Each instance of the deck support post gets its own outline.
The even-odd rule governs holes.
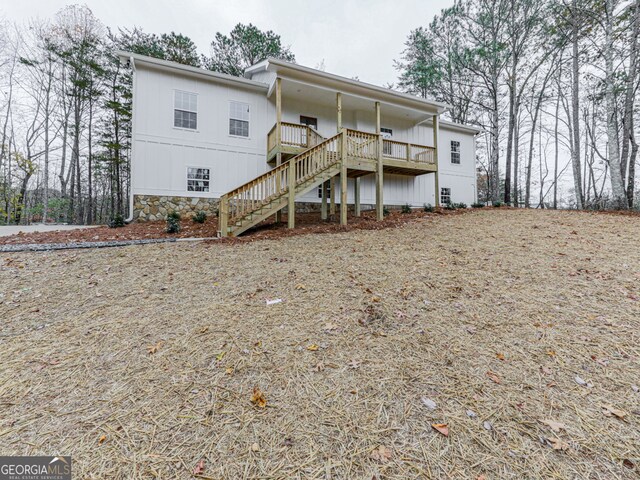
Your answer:
[[[336,202],[335,193],[336,187],[335,182],[335,177],[332,177],[329,181],[329,193],[330,199],[329,214],[331,215],[335,215],[336,211]]]
[[[347,198],[348,185],[347,180],[347,142],[346,129],[343,128],[340,139],[340,158],[341,156],[340,166],[340,225],[347,225],[347,215],[348,211]]]
[[[327,220],[328,215],[327,208],[327,191],[328,181],[324,181],[321,186],[321,195],[322,199],[321,204],[321,220]]]
[[[384,216],[383,184],[383,139],[381,133],[380,102],[375,102],[376,122],[376,134],[378,135],[377,152],[377,161],[375,177],[376,189],[376,217],[378,221],[383,220]]]
[[[219,200],[218,212],[219,214],[219,229],[221,237],[228,237],[228,200],[225,194]]]
[[[355,179],[354,186],[354,195],[355,211],[354,213],[356,217],[360,217],[361,215],[360,194],[360,177],[356,177]]]
[[[434,155],[434,159],[436,170],[434,173],[435,204],[436,208],[440,206],[439,174],[438,157],[439,147],[438,149],[439,127],[439,117],[436,113],[433,117],[433,135]]]
[[[288,216],[288,228],[291,229],[295,228],[295,196],[296,174],[296,166],[294,161],[290,161],[288,171]]]
[[[282,133],[281,129],[282,115],[282,106],[281,83],[281,78],[277,76],[275,88],[276,98],[276,146],[277,150],[276,159],[276,166],[280,166],[282,162],[281,143],[281,137]],[[282,214],[281,210],[278,210],[275,215],[275,222],[280,223]],[[278,193],[281,189],[279,174],[276,178],[276,190]]]

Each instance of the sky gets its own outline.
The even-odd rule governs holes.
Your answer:
[[[172,1],[168,0],[87,0],[83,1],[103,23],[110,28],[139,26],[146,32],[158,34],[173,31],[192,37],[201,53],[209,54],[209,44],[217,31],[227,34],[238,23],[252,23],[263,30],[272,30],[281,35],[283,43],[290,46],[299,64],[314,68],[323,61],[327,72],[349,77],[357,77],[362,81],[379,85],[396,82],[398,76],[392,62],[399,58],[410,30],[428,24],[441,10],[453,4],[453,0],[278,0],[245,0],[241,1],[193,0]],[[0,18],[10,21],[23,22],[35,17],[52,19],[57,11],[73,1],[55,0],[5,0],[0,7]]]

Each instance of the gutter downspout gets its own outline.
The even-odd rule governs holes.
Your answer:
[[[131,141],[130,164],[130,176],[129,213],[129,217],[124,220],[127,225],[133,221],[134,211],[133,177],[134,170],[133,165],[135,142],[135,113],[136,85],[137,87],[135,61],[132,55],[128,60],[133,71],[132,88],[132,103],[131,107],[132,111],[131,120]]]

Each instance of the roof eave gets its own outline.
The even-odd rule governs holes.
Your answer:
[[[239,84],[248,88],[255,88],[263,90],[268,90],[269,86],[264,83],[241,77],[237,77],[230,75],[181,64],[176,62],[161,59],[120,50],[119,49],[116,53],[121,60],[130,61],[132,58],[137,65],[146,64],[154,68],[168,71],[177,72],[187,75],[204,77],[211,81],[215,81],[230,84]]]

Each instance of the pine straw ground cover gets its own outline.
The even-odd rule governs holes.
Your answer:
[[[0,454],[72,454],[76,478],[199,478],[271,478],[632,479],[640,473],[640,218],[564,212],[491,210],[456,216],[434,216],[389,229],[300,236],[247,243],[165,244],[104,250],[3,255],[0,265],[0,362]]]

